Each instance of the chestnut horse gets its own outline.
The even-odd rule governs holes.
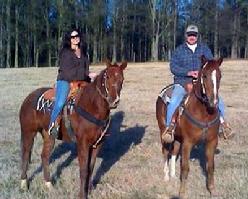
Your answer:
[[[128,63],[124,62],[120,65],[115,64],[111,65],[108,61],[106,69],[102,70],[93,82],[88,84],[82,89],[80,90],[75,99],[74,109],[69,117],[76,141],[80,171],[80,190],[79,197],[84,199],[88,198],[89,189],[91,184],[91,177],[95,163],[97,154],[101,145],[102,138],[105,132],[104,126],[107,125],[110,115],[110,109],[116,108],[120,100],[120,94],[124,78],[123,71],[126,67]],[[44,139],[43,148],[41,156],[44,175],[45,183],[48,188],[52,186],[49,169],[49,158],[55,142],[54,138],[48,134],[48,126],[50,118],[50,112],[37,111],[36,106],[39,96],[47,90],[47,88],[39,88],[28,95],[22,104],[20,111],[21,141],[21,171],[21,189],[28,189],[27,172],[29,162],[29,158],[31,154],[34,138],[39,131]],[[63,119],[60,132],[60,137],[64,140],[68,140],[67,130],[65,126]]]
[[[169,180],[169,177],[175,177],[175,160],[181,146],[181,170],[180,179],[181,181],[179,193],[180,197],[184,197],[189,169],[189,160],[192,147],[202,140],[205,142],[206,169],[207,173],[207,188],[211,195],[215,195],[214,176],[214,155],[218,140],[218,132],[220,123],[219,116],[219,111],[217,106],[218,102],[218,92],[221,76],[221,72],[219,68],[222,62],[222,58],[215,60],[208,60],[202,55],[202,66],[199,72],[197,80],[193,85],[193,90],[188,95],[184,102],[174,115],[176,118],[176,126],[174,136],[174,142],[171,144],[165,143],[162,139],[162,134],[165,129],[166,112],[167,104],[160,95],[157,99],[156,106],[156,115],[160,132],[162,147],[162,152],[165,159],[164,171],[165,177],[164,175],[165,180]],[[169,167],[169,153],[171,153],[171,160],[170,169]]]

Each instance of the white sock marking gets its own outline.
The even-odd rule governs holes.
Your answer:
[[[176,159],[176,155],[172,155],[171,157],[170,170],[170,177],[175,177],[175,173]]]

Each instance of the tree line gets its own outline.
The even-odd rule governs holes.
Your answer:
[[[208,44],[214,54],[215,57],[238,58],[248,58],[248,4],[247,0],[44,0],[40,1],[34,0],[0,0],[0,68],[56,66],[58,54],[64,33],[73,27],[78,28],[82,31],[84,40],[86,42],[88,55],[92,63],[102,62],[107,58],[113,61],[118,61],[125,60],[133,62],[137,62],[169,60],[172,53],[176,46],[184,41],[184,31],[186,26],[192,23],[198,25],[200,32],[200,40]]]

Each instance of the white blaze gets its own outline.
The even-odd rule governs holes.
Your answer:
[[[214,89],[214,104],[217,104],[217,81],[216,74],[216,70],[214,70],[211,75],[212,81],[213,81]]]

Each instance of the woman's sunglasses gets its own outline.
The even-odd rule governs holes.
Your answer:
[[[71,40],[72,39],[79,37],[78,33],[77,35],[71,36]]]

